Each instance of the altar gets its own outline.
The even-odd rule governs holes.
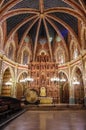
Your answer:
[[[40,104],[52,104],[53,102],[53,98],[49,97],[39,97]]]

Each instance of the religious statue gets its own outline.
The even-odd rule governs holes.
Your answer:
[[[45,97],[46,95],[46,88],[45,87],[41,87],[40,90],[40,96]]]

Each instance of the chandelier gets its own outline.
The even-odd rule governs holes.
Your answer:
[[[23,79],[20,80],[20,82],[33,82],[35,80],[29,76],[30,77],[27,77]]]
[[[54,77],[50,79],[52,82],[57,82],[61,80],[57,77]]]

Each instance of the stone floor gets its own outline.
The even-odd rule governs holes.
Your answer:
[[[7,126],[2,129],[4,130],[86,130],[86,110],[80,110],[76,111],[76,110],[74,111],[70,110],[66,110],[64,111],[28,111],[23,114],[14,120],[10,122]]]

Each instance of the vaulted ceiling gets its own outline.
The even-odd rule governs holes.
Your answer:
[[[51,45],[53,42],[53,41],[57,34],[58,35],[64,40],[67,45],[68,43],[68,33],[69,33],[78,40],[78,20],[80,20],[86,23],[86,0],[1,0],[0,5],[1,3],[0,17],[0,21],[2,22],[6,20],[7,24],[7,39],[9,39],[12,34],[16,32],[18,33],[18,43],[21,44],[21,41],[25,39],[26,35],[28,35],[31,37],[34,47],[34,53],[36,52],[37,44],[38,41],[40,37],[44,37],[46,38],[48,42],[49,48],[51,51]],[[51,40],[49,39],[52,38]]]

